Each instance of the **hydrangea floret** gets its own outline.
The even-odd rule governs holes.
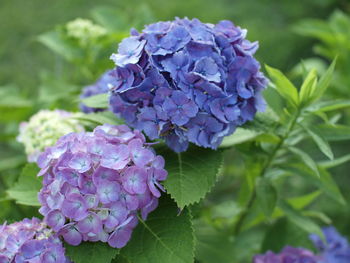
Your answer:
[[[348,240],[344,237],[340,235],[333,226],[323,228],[323,233],[325,238],[325,242],[318,236],[313,233],[310,237],[322,257],[321,263],[343,263],[350,262],[350,246]]]
[[[54,145],[59,138],[64,135],[73,132],[80,132],[85,129],[80,125],[78,121],[71,118],[73,115],[72,113],[61,110],[55,110],[51,111],[47,110],[41,110],[30,118],[29,122],[21,122],[19,129],[19,135],[17,138],[18,141],[24,144],[26,154],[29,162],[35,162],[40,154],[46,149],[44,148]]]
[[[90,20],[86,19],[78,18],[74,20],[67,23],[66,27],[67,33],[68,36],[77,39],[80,43],[82,46],[86,45],[90,42],[95,40],[107,34],[107,30],[103,27],[99,25],[95,24]]]
[[[191,20],[177,18],[173,21],[160,22],[146,26],[141,33],[133,29],[130,36],[122,41],[119,45],[118,53],[112,54],[111,58],[117,66],[114,72],[116,82],[111,91],[110,104],[113,111],[125,119],[127,124],[144,132],[151,139],[163,138],[171,149],[177,152],[185,151],[190,142],[202,147],[215,149],[219,146],[225,136],[232,134],[237,127],[252,119],[257,111],[263,110],[265,105],[261,92],[267,86],[267,80],[260,70],[260,64],[253,56],[258,48],[258,42],[251,42],[246,39],[247,31],[236,26],[231,21],[221,21],[217,24],[205,24],[196,19]]]
[[[45,263],[69,263],[70,261],[65,255],[65,250],[59,238],[42,222],[38,218],[27,219],[7,225],[6,223],[0,226],[0,263],[9,263],[13,262],[20,263],[36,263],[40,262]]]
[[[253,263],[287,263],[291,262],[296,263],[318,263],[319,261],[319,257],[315,255],[310,251],[302,248],[296,248],[288,246],[286,246],[280,253],[276,254],[270,251],[262,255],[256,255],[253,260]]]
[[[87,86],[83,88],[80,98],[81,99],[87,98],[96,95],[106,93],[108,93],[110,88],[114,86],[116,81],[114,76],[111,74],[113,70],[108,70],[92,85]],[[105,111],[105,109],[99,108],[95,108],[89,107],[83,103],[81,103],[80,106],[81,111],[85,113],[91,113],[96,112]]]
[[[125,125],[116,126],[105,124],[95,128],[93,132],[79,133],[72,133],[60,138],[55,146],[49,148],[38,158],[38,164],[41,169],[38,175],[43,177],[43,186],[39,194],[39,200],[42,206],[39,211],[44,217],[44,221],[68,243],[72,245],[78,245],[83,241],[98,241],[107,242],[110,246],[118,248],[125,246],[131,236],[133,228],[138,224],[138,212],[145,221],[148,214],[157,207],[162,188],[160,182],[166,179],[167,173],[164,167],[164,158],[156,154],[151,146],[145,142],[145,138],[139,130],[133,131]]]

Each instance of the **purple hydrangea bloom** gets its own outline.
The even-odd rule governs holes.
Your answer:
[[[20,263],[36,263],[40,262],[45,263],[68,263],[72,262],[65,256],[65,250],[59,238],[49,230],[43,222],[36,218],[31,219],[27,219],[8,225],[6,223],[0,226],[0,263],[9,263],[13,262]]]
[[[94,96],[99,94],[108,93],[109,89],[110,89],[117,85],[117,81],[114,75],[114,71],[110,70],[107,70],[93,85],[85,86],[83,89],[80,96],[81,99],[87,98],[91,96]],[[106,109],[97,108],[93,108],[89,107],[82,103],[80,105],[81,112],[88,113],[104,111]]]
[[[318,236],[313,233],[310,237],[316,247],[319,251],[322,258],[321,263],[346,263],[350,262],[350,246],[348,240],[340,235],[334,227],[324,227],[323,231],[325,238],[325,242]]]
[[[164,167],[164,159],[155,153],[145,139],[141,132],[137,130],[133,131],[125,125],[115,126],[106,124],[96,127],[93,132],[71,133],[60,138],[55,146],[49,148],[38,158],[38,164],[41,169],[38,176],[43,176],[43,187],[38,195],[42,206],[39,211],[45,216],[44,221],[68,243],[72,245],[78,245],[83,241],[98,241],[107,242],[110,246],[120,248],[126,245],[131,236],[132,231],[138,222],[137,213],[140,212],[142,218],[146,219],[147,215],[157,207],[160,194],[159,190],[163,190],[160,182],[166,179],[167,173]]]
[[[311,251],[301,248],[295,248],[288,246],[286,246],[280,253],[276,254],[270,251],[262,255],[256,255],[253,260],[253,263],[316,263],[320,262],[319,257],[314,255]]]
[[[254,118],[256,112],[264,109],[265,103],[260,92],[267,86],[267,80],[260,70],[260,65],[253,56],[258,47],[257,42],[252,43],[245,39],[247,31],[236,26],[231,21],[222,21],[215,25],[202,23],[197,19],[177,19],[175,21],[161,22],[149,25],[140,33],[133,31],[132,36],[122,41],[117,54],[113,54],[111,58],[117,66],[114,72],[115,79],[119,84],[111,88],[110,106],[113,112],[124,118],[127,124],[142,131],[151,139],[163,138],[170,147],[177,152],[185,151],[190,141],[198,146],[216,149],[225,136],[232,134],[237,127]]]

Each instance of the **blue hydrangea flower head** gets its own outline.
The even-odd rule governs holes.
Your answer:
[[[36,262],[51,263],[68,263],[72,262],[65,256],[65,250],[59,238],[42,222],[36,218],[31,219],[27,219],[7,225],[6,223],[0,226],[0,262],[4,263],[17,262],[38,263]]]
[[[177,18],[173,21],[160,22],[146,26],[142,32],[132,31],[130,36],[121,42],[117,53],[112,54],[111,58],[117,66],[114,71],[115,81],[114,85],[111,89],[110,106],[114,112],[124,118],[127,124],[142,131],[151,139],[163,138],[170,148],[178,152],[185,151],[190,142],[202,147],[215,149],[219,146],[225,136],[232,134],[237,127],[253,119],[256,112],[264,109],[265,103],[260,92],[267,86],[267,80],[260,70],[260,64],[253,56],[259,46],[257,42],[252,43],[245,38],[247,32],[229,21],[222,21],[215,25],[202,23],[197,19],[181,19]]]
[[[266,252],[265,254],[257,255],[253,258],[253,263],[319,263],[319,257],[314,255],[311,251],[301,248],[296,248],[288,246],[286,246],[281,252],[276,254],[270,251]]]
[[[125,246],[131,236],[133,228],[138,224],[137,212],[141,214],[142,218],[146,219],[147,215],[157,207],[159,198],[164,190],[160,182],[166,179],[168,173],[164,169],[164,158],[159,155],[146,143],[145,138],[141,132],[137,130],[133,131],[126,125],[115,126],[106,124],[96,127],[93,132],[71,133],[60,138],[55,146],[48,148],[39,157],[37,162],[41,170],[38,175],[43,177],[43,186],[39,194],[39,200],[41,204],[40,213],[44,215],[44,221],[68,243],[72,245],[78,245],[83,241],[94,242],[98,241],[107,242],[110,246],[118,248]]]
[[[111,70],[107,70],[94,84],[87,86],[85,86],[82,91],[80,97],[82,99],[90,97],[96,95],[106,93],[108,93],[109,89],[110,88],[118,84],[114,76],[114,72]],[[82,112],[87,113],[98,112],[103,111],[106,109],[87,107],[84,103],[80,103],[80,108]]]
[[[310,235],[310,238],[313,242],[315,246],[319,251],[323,259],[320,263],[345,263],[350,262],[350,246],[348,240],[344,237],[339,234],[335,228],[331,226],[332,227],[327,227],[323,228],[323,232],[325,237],[325,242],[318,236],[314,234]]]

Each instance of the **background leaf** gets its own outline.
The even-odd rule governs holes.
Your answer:
[[[275,69],[266,65],[266,69],[268,73],[275,85],[275,87],[281,96],[294,106],[296,106],[299,104],[298,93],[297,89],[283,73],[277,69]]]
[[[72,44],[68,39],[64,39],[60,33],[61,32],[55,31],[51,31],[41,34],[38,38],[39,42],[40,42],[49,48],[69,61],[72,61],[78,57],[81,57],[82,55],[81,51]]]
[[[94,108],[105,109],[109,107],[109,100],[108,102],[109,94],[107,93],[102,93],[104,94],[100,94],[88,97],[81,100],[82,103],[87,106],[90,107]]]
[[[290,205],[287,202],[280,200],[278,205],[281,209],[286,215],[288,219],[300,228],[309,233],[318,234],[316,235],[322,236],[324,236],[323,235],[322,231],[318,225],[308,218],[303,216],[301,213],[296,210]]]
[[[18,180],[13,187],[9,188],[7,191],[8,196],[16,201],[16,203],[31,206],[40,206],[37,195],[41,188],[42,187],[41,178],[37,177],[39,169],[36,164],[30,163],[24,167]]]
[[[323,190],[325,194],[326,194],[334,200],[343,205],[346,204],[344,197],[340,191],[338,186],[330,174],[324,169],[319,167],[320,177],[316,176],[314,172],[310,168],[305,165],[300,163],[292,164],[284,165],[283,169],[290,172],[293,175],[299,175],[303,177],[308,180],[311,184],[316,185],[319,189]]]
[[[325,154],[328,158],[332,160],[334,157],[334,155],[327,141],[323,138],[321,134],[320,134],[315,130],[310,128],[306,128],[306,130],[307,132],[317,145],[321,152]]]
[[[196,220],[194,224],[196,233],[196,257],[200,262],[205,263],[225,263],[234,262],[235,252],[237,252],[233,250],[234,243],[232,239],[227,231],[219,230],[200,220]]]
[[[91,123],[95,125],[98,124],[98,125],[102,125],[106,123],[114,125],[117,125],[124,124],[124,120],[117,118],[115,114],[110,111],[102,111],[104,112],[99,112],[86,114],[82,113],[77,113],[72,116],[72,118],[77,119],[83,122],[87,122],[91,124]]]
[[[235,132],[231,135],[230,136],[226,136],[220,146],[220,148],[224,148],[233,146],[234,145],[243,143],[254,139],[262,133],[259,131],[249,129],[241,128],[237,128]]]
[[[300,160],[301,161],[307,166],[319,177],[320,175],[316,164],[312,158],[305,152],[300,149],[293,147],[289,147],[290,151],[294,153]]]
[[[274,210],[276,205],[277,199],[277,192],[276,190],[269,179],[265,178],[257,178],[256,187],[257,199],[264,214],[268,217],[270,217]]]

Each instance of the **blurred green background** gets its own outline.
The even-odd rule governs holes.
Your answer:
[[[54,69],[55,65],[52,53],[35,40],[37,35],[51,29],[58,24],[62,24],[77,17],[90,18],[92,9],[98,6],[105,5],[123,10],[124,14],[132,17],[136,6],[146,5],[156,20],[163,19],[171,19],[177,16],[197,17],[205,22],[216,22],[221,19],[230,19],[236,24],[248,29],[248,39],[253,40],[259,40],[260,46],[258,57],[262,63],[266,63],[284,70],[289,69],[297,63],[302,58],[311,54],[311,40],[299,36],[291,31],[290,26],[303,18],[326,18],[335,8],[344,9],[348,8],[347,1],[325,0],[309,0],[305,1],[285,0],[281,1],[275,0],[246,0],[242,1],[236,0],[185,0],[169,1],[151,0],[141,1],[131,0],[127,1],[105,0],[94,1],[90,0],[53,0],[49,1],[39,0],[1,0],[0,7],[0,23],[3,27],[0,31],[0,85],[9,83],[18,85],[23,92],[34,93],[39,83],[38,74],[41,69]]]

